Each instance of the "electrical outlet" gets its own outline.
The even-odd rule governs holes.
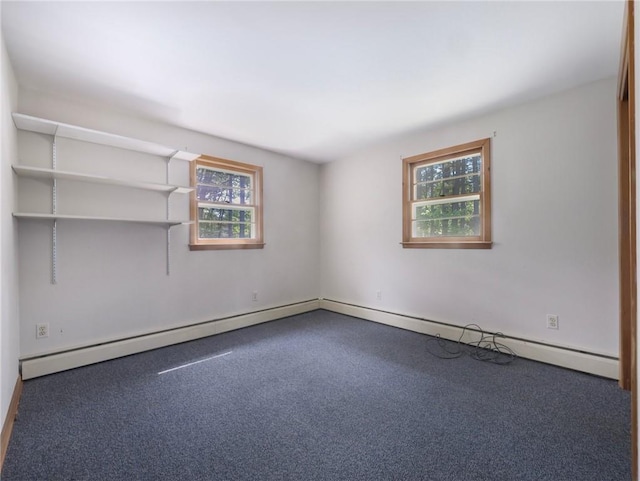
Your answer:
[[[382,299],[382,293],[379,289],[376,293],[376,297],[378,301],[381,301]]]
[[[257,291],[253,291],[252,296],[252,300],[253,302],[257,302],[258,298],[258,293]]]
[[[548,314],[547,317],[547,328],[550,329],[559,329],[559,316],[557,315],[552,315]]]
[[[49,337],[49,324],[47,323],[40,323],[36,324],[36,338],[38,339],[45,338]]]

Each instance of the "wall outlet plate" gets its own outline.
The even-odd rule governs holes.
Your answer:
[[[559,316],[557,315],[548,314],[547,317],[547,328],[550,329],[559,329]]]
[[[36,324],[36,339],[46,338],[49,337],[49,323],[40,323]]]

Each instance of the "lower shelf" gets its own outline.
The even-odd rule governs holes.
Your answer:
[[[101,221],[124,222],[158,225],[169,227],[180,225],[185,225],[192,224],[194,221],[170,220],[135,219],[127,218],[110,217],[88,216],[72,215],[52,214],[30,213],[13,213],[13,216],[20,219],[40,219],[61,220],[65,219],[72,220],[92,220]]]

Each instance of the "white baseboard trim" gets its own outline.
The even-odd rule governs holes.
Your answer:
[[[519,339],[506,337],[499,339],[501,343],[509,347],[520,357],[538,361],[617,380],[619,376],[617,359],[596,354],[579,351],[572,349]],[[445,324],[403,315],[325,299],[319,299],[320,308],[339,313],[433,336],[437,334],[446,339],[457,341],[462,333],[462,327]]]
[[[21,360],[21,367],[22,379],[25,380],[125,356],[222,333],[319,309],[319,300],[311,300],[302,302],[206,322],[198,324],[106,343],[38,357]]]

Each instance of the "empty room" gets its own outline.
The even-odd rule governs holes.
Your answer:
[[[0,475],[3,481],[86,480],[505,480],[593,481],[638,479],[637,424],[636,102],[634,1],[329,2],[1,1],[0,197]]]

